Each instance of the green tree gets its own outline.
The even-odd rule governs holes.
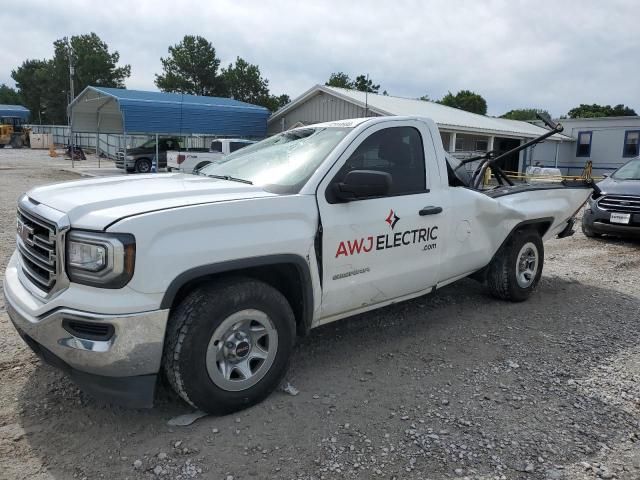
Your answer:
[[[201,36],[185,35],[182,41],[175,45],[168,48],[169,56],[161,59],[163,74],[156,74],[155,84],[161,91],[185,93],[206,96],[226,96],[225,80],[219,71],[220,61],[216,56],[216,51],[212,44]]]
[[[252,64],[237,56],[235,64],[230,64],[228,68],[222,70],[222,76],[224,80],[226,95],[240,101],[263,106],[273,112],[290,102],[289,96],[285,94],[278,96],[270,94],[269,87],[269,81],[262,76],[258,65]]]
[[[260,103],[260,104],[268,109],[272,112],[274,112],[286,105],[291,101],[290,97],[286,94],[278,96],[274,95],[269,95],[269,97]]]
[[[21,104],[22,100],[19,93],[14,89],[3,83],[4,84],[0,84],[0,104],[19,105]]]
[[[12,72],[12,77],[16,83],[25,106],[31,110],[33,121],[61,124],[66,123],[67,115],[67,106],[70,100],[69,63],[70,57],[75,68],[74,81],[74,90],[76,95],[89,85],[124,88],[124,79],[130,77],[130,65],[118,67],[119,57],[118,52],[109,52],[108,45],[94,33],[69,37],[65,37],[54,42],[54,58],[47,60],[26,60],[22,65]]]
[[[348,74],[343,72],[331,73],[329,80],[324,84],[327,86],[363,91],[371,93],[378,93],[380,86],[373,83],[373,81],[363,74],[358,76],[353,81]],[[388,94],[383,92],[383,96]]]
[[[53,123],[48,115],[47,102],[47,86],[49,79],[49,65],[50,61],[44,60],[26,60],[16,69],[12,71],[11,75],[16,84],[23,105],[31,111],[31,121],[41,123]]]
[[[427,101],[432,101],[428,94],[426,94],[418,98],[418,100]]]
[[[580,104],[580,106],[572,109],[567,114],[569,118],[590,118],[601,117],[624,116],[636,116],[637,114],[633,109],[624,105],[620,104],[614,106],[593,104],[592,105]]]
[[[366,75],[360,75],[356,77],[356,78],[353,84],[353,88],[359,91],[367,92],[371,93],[375,93],[377,94],[380,88],[380,85],[375,85],[371,79],[368,79]]]
[[[354,88],[354,83],[349,76],[349,75],[343,72],[339,72],[330,74],[329,80],[325,84],[326,86],[339,87],[339,88],[352,89]]]
[[[454,95],[450,92],[441,99],[438,103],[455,108],[478,114],[485,115],[487,111],[487,104],[485,99],[480,95],[468,90],[462,90]]]
[[[245,102],[255,104],[259,104],[269,97],[268,80],[262,77],[260,70],[258,65],[251,64],[239,57],[237,57],[235,64],[230,64],[227,68],[222,70],[222,76],[226,89],[226,93],[234,99]]]
[[[285,106],[287,103],[291,102],[291,98],[287,94],[283,95],[269,95],[269,97],[262,100],[259,104],[268,109],[269,111],[274,112]]]
[[[501,118],[524,121],[535,120],[537,119],[536,114],[549,118],[551,117],[548,111],[542,109],[526,108],[524,109],[515,109],[511,110],[500,116]]]
[[[75,69],[74,80],[74,95],[78,94],[89,85],[120,88],[125,88],[125,79],[129,77],[131,72],[131,65],[117,66],[120,59],[118,51],[110,52],[107,44],[96,34],[92,33],[69,37],[65,37],[54,42],[54,57],[47,65],[46,70],[50,80],[46,83],[45,98],[48,118],[54,123],[64,123],[67,116],[67,106],[70,100],[69,71],[69,64],[70,58]]]

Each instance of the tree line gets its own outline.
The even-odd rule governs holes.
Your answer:
[[[56,124],[65,124],[67,120],[66,108],[70,100],[69,61],[75,66],[74,81],[76,95],[89,85],[108,87],[125,88],[125,80],[131,76],[131,65],[119,66],[120,56],[117,51],[111,52],[107,44],[94,33],[57,39],[53,44],[55,53],[51,59],[27,59],[10,74],[16,85],[15,89],[4,84],[0,84],[0,104],[22,104],[31,111],[32,122]],[[252,64],[240,57],[224,68],[211,42],[202,36],[185,35],[179,43],[168,47],[168,56],[161,58],[162,72],[155,75],[155,84],[161,91],[199,95],[229,97],[241,101],[263,106],[273,112],[290,102],[288,94],[275,95],[271,93],[268,80],[262,74],[257,64]],[[487,101],[479,94],[469,90],[461,90],[456,93],[449,92],[440,99],[430,99],[428,95],[424,95],[418,100],[431,101],[448,106],[483,115],[487,113]],[[581,104],[560,118],[575,118],[637,115],[633,109],[622,104],[614,105]],[[347,73],[340,71],[331,74],[324,85],[378,94],[381,87],[365,74],[356,75],[354,79]],[[522,108],[508,111],[499,117],[516,120],[536,120],[536,114],[550,116],[547,111],[534,108]],[[389,95],[384,89],[381,95]]]
[[[454,94],[450,91],[440,99],[431,99],[427,93],[417,100],[430,101],[451,107],[482,115],[487,115],[487,102],[481,95],[469,90],[461,90]],[[582,118],[624,116],[637,116],[636,112],[631,108],[621,104],[615,106],[591,104],[580,104],[580,106],[569,110],[566,116],[560,118]],[[361,74],[352,79],[350,75],[342,71],[331,74],[325,85],[335,87],[355,90],[378,94],[380,89],[380,84],[376,84],[367,75]],[[512,109],[499,117],[501,118],[524,121],[537,120],[537,114],[551,119],[549,112],[543,109],[530,108]],[[383,90],[382,95],[388,95],[387,91]]]
[[[10,73],[16,85],[15,89],[4,84],[0,85],[0,104],[22,104],[31,111],[31,122],[47,124],[67,124],[67,106],[70,101],[69,62],[74,66],[74,90],[76,95],[89,85],[106,87],[125,88],[125,82],[131,75],[131,65],[119,66],[120,54],[116,51],[111,52],[107,44],[94,33],[65,37],[54,42],[54,56],[49,59],[28,59]],[[161,59],[162,73],[155,75],[155,84],[161,91],[200,95],[229,97],[241,101],[263,106],[273,112],[290,101],[289,95],[274,95],[270,93],[268,79],[264,78],[258,65],[254,65],[239,57],[226,67],[220,68],[221,63],[211,42],[200,36],[186,35],[179,43],[168,48],[168,56]]]

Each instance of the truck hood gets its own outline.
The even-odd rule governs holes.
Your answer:
[[[28,196],[34,200],[67,214],[73,228],[102,229],[122,218],[147,212],[198,204],[238,200],[275,195],[253,185],[186,174],[149,174],[144,175],[118,176],[87,180],[75,181],[36,188],[28,192]]]
[[[127,155],[137,155],[147,153],[155,153],[155,147],[151,148],[148,148],[137,147],[133,148],[130,148],[126,150]],[[124,149],[120,149],[120,152],[124,153]]]

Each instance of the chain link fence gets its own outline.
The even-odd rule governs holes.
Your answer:
[[[88,151],[94,151],[101,156],[115,160],[118,152],[125,147],[125,136],[120,134],[105,134],[73,132],[74,144]],[[53,125],[26,125],[36,134],[51,134],[53,143],[57,145],[66,146],[70,144],[70,130],[69,126]],[[159,138],[173,137],[181,139],[184,149],[209,149],[210,145],[213,140],[226,137],[206,135],[194,135],[186,136],[178,134],[161,134]],[[126,134],[126,148],[131,149],[137,147],[150,140],[155,139],[156,134]]]

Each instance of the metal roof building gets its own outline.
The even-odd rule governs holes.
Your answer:
[[[591,161],[594,175],[609,174],[631,159],[640,155],[640,116],[623,116],[619,117],[573,118],[556,120],[564,126],[563,134],[572,137],[573,142],[563,142],[560,146],[557,155],[553,145],[547,144],[540,145],[535,148],[532,155],[532,160],[546,166],[555,166],[568,175],[580,175],[587,161]]]
[[[0,104],[0,117],[19,117],[26,121],[30,115],[30,111],[22,105],[14,105]]]
[[[282,130],[283,118],[285,130],[298,121],[306,124],[307,115],[314,116],[310,109],[300,110],[314,100],[321,104],[314,118],[310,119],[312,123],[358,117],[395,115],[400,116],[423,116],[433,119],[442,131],[452,131],[522,138],[533,138],[545,133],[544,129],[526,122],[485,116],[450,107],[429,101],[368,93],[349,89],[316,85],[273,114],[269,119],[268,125],[269,134]],[[563,135],[555,135],[558,141]]]
[[[82,91],[69,106],[73,132],[92,132],[122,134],[144,133],[189,135],[196,134],[248,137],[265,137],[269,112],[266,108],[226,98],[197,96],[188,94],[153,92],[89,86]]]
[[[505,152],[548,131],[531,123],[497,118],[476,114],[428,101],[368,93],[360,91],[320,85],[316,85],[273,114],[268,121],[268,133],[272,134],[298,126],[329,121],[376,116],[417,116],[431,118],[438,125],[445,150],[458,156],[469,156],[481,152],[492,150],[499,152]],[[505,160],[504,166],[507,170],[520,171],[530,162],[528,149]],[[554,144],[573,141],[572,137],[556,134],[546,140]]]

